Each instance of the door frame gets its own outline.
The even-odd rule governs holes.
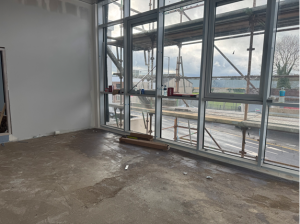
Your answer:
[[[0,136],[11,135],[12,133],[11,120],[10,103],[9,97],[8,80],[7,75],[6,58],[6,53],[5,48],[1,47],[0,48],[0,53],[2,56],[2,71],[3,83],[5,98],[6,112],[7,118],[8,132],[6,133],[0,133]],[[1,107],[0,111],[2,109]],[[1,60],[0,62],[1,64]]]

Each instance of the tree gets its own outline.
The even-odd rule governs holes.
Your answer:
[[[299,41],[298,36],[294,35],[286,35],[277,40],[274,57],[274,73],[279,76],[286,76],[290,75],[291,71],[295,71],[299,69]],[[278,80],[277,84],[277,88],[279,88],[283,87],[289,89],[291,88],[290,84],[289,79],[288,77],[279,77]]]

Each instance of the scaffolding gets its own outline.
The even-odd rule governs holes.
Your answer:
[[[256,0],[253,0],[253,9],[235,12],[235,11],[217,15],[215,23],[215,43],[214,48],[234,69],[246,83],[246,94],[258,93],[259,89],[250,81],[254,78],[259,78],[260,76],[251,75],[251,71],[253,52],[255,49],[253,45],[254,36],[264,34],[265,26],[264,18],[266,13],[266,6],[256,6]],[[200,77],[186,77],[184,74],[182,51],[182,46],[201,43],[202,35],[200,31],[203,26],[203,19],[192,20],[187,13],[188,10],[203,7],[205,3],[200,3],[166,12],[166,14],[177,13],[180,15],[178,24],[165,27],[165,39],[164,46],[178,46],[178,55],[176,61],[176,71],[175,76],[168,73],[167,77],[163,74],[163,78],[171,79],[175,79],[175,85],[174,92],[179,94],[179,85],[181,79],[183,81],[184,93],[186,93],[186,88],[185,81],[191,79],[200,79]],[[154,70],[156,67],[154,64],[154,48],[156,48],[156,30],[155,26],[149,23],[149,29],[132,27],[140,31],[132,36],[134,44],[135,50],[143,50],[145,64],[148,68],[147,74],[137,83],[133,85],[132,89],[145,80],[149,81],[151,90],[155,82]],[[237,67],[216,45],[217,41],[250,36],[248,52],[249,50],[248,59],[247,74],[243,74]],[[294,25],[299,25],[298,1],[291,1],[289,2],[280,2],[281,6],[281,10],[277,27],[279,28],[278,32],[300,29]],[[190,142],[190,144],[195,144],[191,137],[191,130],[195,131],[196,129],[190,127],[190,120],[188,120],[188,127],[178,125],[178,117],[175,117],[173,126],[162,129],[163,130],[171,128],[174,129],[174,141],[184,140]],[[122,57],[117,53],[117,59],[108,52],[109,56],[118,69],[120,76],[120,81],[122,84],[122,78],[124,73],[122,67]],[[147,112],[147,119],[145,120],[144,112],[142,112],[146,133],[152,134],[152,120],[153,112]],[[246,136],[247,127],[241,127],[242,135],[242,150],[238,153],[242,157],[254,157],[247,154],[245,150]],[[121,44],[123,39],[122,30],[119,38],[110,38],[115,40],[107,44],[117,47],[117,52],[119,46],[121,56],[122,54],[122,48]],[[227,152],[218,143],[205,127],[205,131],[213,141],[217,147],[212,149],[219,150],[223,153]],[[184,136],[178,137],[178,128],[188,129],[189,134]],[[248,104],[245,104],[244,121],[246,121],[248,116]],[[155,1],[149,0],[149,10],[155,9]],[[236,78],[236,76],[222,76],[212,78]],[[123,6],[117,2],[113,2],[120,7],[121,19]],[[147,107],[148,102],[140,97],[141,102]],[[189,107],[188,103],[183,99],[182,100],[187,107]],[[141,13],[134,9],[129,9],[136,13]],[[188,22],[183,22],[183,17],[187,18]],[[226,19],[226,23],[222,22]],[[122,105],[122,100],[119,104]],[[289,27],[285,29],[282,28]]]

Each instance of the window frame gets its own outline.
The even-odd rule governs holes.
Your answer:
[[[266,75],[263,71],[263,66],[261,66],[261,73],[260,79],[259,94],[231,94],[213,93],[211,92],[212,78],[213,67],[214,51],[215,26],[216,16],[216,10],[217,6],[229,4],[241,1],[243,0],[211,0],[212,6],[209,10],[210,10],[209,23],[212,24],[209,28],[208,34],[209,38],[208,45],[209,48],[207,56],[208,58],[206,74],[205,87],[206,85],[205,92],[205,98],[208,100],[213,101],[216,99],[244,101],[249,101],[250,104],[252,100],[253,101],[258,101],[263,102],[263,94],[264,80],[265,80],[264,76]],[[263,62],[264,58],[267,54],[267,49],[263,47],[262,58],[261,62]],[[268,14],[266,10],[266,21],[268,18]],[[265,34],[264,39],[265,43],[266,36]],[[267,3],[266,8],[267,6],[267,10],[269,6]],[[266,27],[264,32],[266,34]]]
[[[128,65],[126,71],[127,73],[127,77],[125,73],[125,75],[128,83],[128,91],[126,91],[126,94],[135,94],[135,92],[133,89],[133,57],[132,48],[133,44],[132,33],[133,26],[136,26],[152,22],[157,22],[158,24],[157,13],[151,13],[153,14],[146,15],[138,18],[134,18],[127,21],[127,39],[126,46],[128,46],[127,54],[128,59],[127,63],[129,63],[129,67]],[[148,92],[150,91],[145,90],[145,94],[147,94],[155,96],[155,95],[154,91]],[[156,66],[158,62],[158,52],[156,49]],[[156,41],[156,46],[158,46],[158,37]],[[156,68],[156,74],[157,72],[157,66]],[[158,32],[158,28],[157,31],[155,32]],[[133,15],[136,16],[138,15]]]
[[[267,173],[272,173],[278,176],[285,176],[289,178],[299,179],[298,171],[293,171],[263,163],[266,138],[266,130],[268,122],[268,106],[273,103],[269,100],[270,90],[271,70],[270,66],[273,61],[274,39],[274,23],[276,23],[278,13],[276,8],[280,0],[267,0],[266,23],[264,40],[262,52],[263,52],[261,64],[260,91],[258,95],[247,94],[242,96],[224,97],[224,94],[218,95],[209,93],[210,85],[206,85],[211,77],[213,55],[214,33],[214,25],[216,2],[226,4],[242,0],[185,0],[165,6],[163,0],[158,0],[158,4],[157,9],[130,16],[130,0],[124,0],[124,18],[107,23],[103,22],[105,13],[103,6],[117,0],[106,0],[98,3],[97,25],[97,42],[98,66],[99,75],[97,78],[97,89],[99,94],[96,98],[98,105],[97,111],[98,125],[97,127],[122,134],[128,134],[130,130],[130,95],[135,95],[129,93],[129,85],[132,79],[129,75],[131,70],[131,59],[127,57],[131,50],[126,43],[130,43],[130,38],[128,25],[129,21],[151,15],[152,14],[156,16],[157,26],[157,53],[156,82],[156,86],[160,87],[163,71],[163,62],[164,16],[162,12],[204,1],[203,31],[202,52],[199,90],[198,119],[197,124],[198,128],[197,139],[197,146],[196,150],[193,148],[161,139],[162,105],[162,100],[164,97],[160,96],[160,91],[157,87],[154,95],[150,95],[155,98],[155,141],[168,143],[172,147],[198,155],[220,161]],[[246,161],[241,158],[236,158],[212,152],[206,151],[203,146],[204,140],[205,114],[205,101],[238,102],[249,104],[259,104],[263,105],[262,114],[259,150],[257,161]],[[110,26],[120,24],[121,22],[124,26],[124,69],[125,73],[124,80],[125,89],[124,98],[124,125],[122,130],[111,127],[107,127],[103,122],[104,108],[104,96],[108,93],[104,93],[104,70],[103,66],[104,56],[104,28]],[[291,106],[295,107],[295,103]]]

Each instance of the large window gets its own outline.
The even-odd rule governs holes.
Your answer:
[[[299,103],[299,1],[297,0],[295,1],[280,1],[277,26],[276,41],[274,59],[272,80],[271,91],[271,95],[275,103]],[[288,15],[288,19],[286,18]]]
[[[261,115],[262,105],[258,105],[250,104],[247,111],[246,110],[245,104],[239,103],[223,102],[207,101],[206,103],[205,124],[205,129],[204,148],[232,155],[239,156],[244,158],[255,159],[258,154],[259,144],[259,139],[261,119]]]
[[[247,94],[251,94],[258,95],[260,91],[262,54],[263,48],[265,24],[266,20],[266,3],[258,7],[252,1],[244,0],[225,5],[221,2],[217,4],[215,15],[214,40],[214,46],[212,70],[208,92],[212,94],[217,94],[222,97],[234,97],[234,95]]]
[[[153,135],[156,141],[172,143],[172,145],[218,159],[226,157],[232,163],[268,169],[276,166],[290,174],[299,168],[299,4],[299,0],[192,0],[131,0],[127,1],[117,0],[115,1],[103,1],[97,4],[101,13],[99,29],[100,93],[100,125],[113,130],[117,128],[125,133],[135,132]],[[113,94],[108,89],[118,89]]]
[[[131,96],[130,99],[130,130],[136,132],[152,135],[154,135],[155,129],[155,99],[154,97],[136,96]]]
[[[164,29],[164,54],[162,84],[164,86],[174,88],[174,93],[198,94],[199,90],[200,76],[200,69],[202,46],[203,20],[203,10],[204,2],[201,5],[195,4],[180,8],[170,10],[165,12]]]
[[[109,87],[110,85],[114,85],[114,87],[119,86],[123,89],[124,83],[124,61],[123,57],[124,53],[124,47],[123,40],[124,42],[123,33],[123,24],[118,24],[120,25],[116,25],[108,27],[107,26],[106,33],[106,67],[106,86],[104,87]]]
[[[132,38],[131,52],[132,56],[132,70],[131,68],[132,84],[131,90],[130,92],[134,91],[135,94],[137,89],[139,91],[143,88],[148,94],[150,90],[154,96],[154,90],[156,87],[156,68],[157,50],[156,52],[157,46],[157,22],[146,22],[143,24],[133,25],[131,30],[132,34],[131,36]]]
[[[270,103],[268,108],[269,112],[264,159],[265,164],[270,164],[291,169],[299,169],[299,0],[292,0],[290,1],[280,1],[279,3],[274,58],[270,93],[273,103]]]
[[[196,100],[168,99],[163,98],[162,103],[162,138],[174,141],[175,142],[187,144],[193,147],[196,147],[197,141],[197,130],[198,108],[198,101]]]
[[[105,13],[105,22],[109,22],[117,20],[122,19],[124,15],[123,10],[123,0],[118,0],[116,1],[106,5],[104,15]]]
[[[299,107],[287,107],[271,106],[269,109],[268,127],[266,148],[265,155],[265,163],[267,163],[279,166],[283,166],[291,168],[299,168]]]
[[[106,106],[105,115],[105,124],[112,127],[122,129],[124,128],[124,100],[122,96],[115,96],[111,94],[105,94],[105,108]]]

